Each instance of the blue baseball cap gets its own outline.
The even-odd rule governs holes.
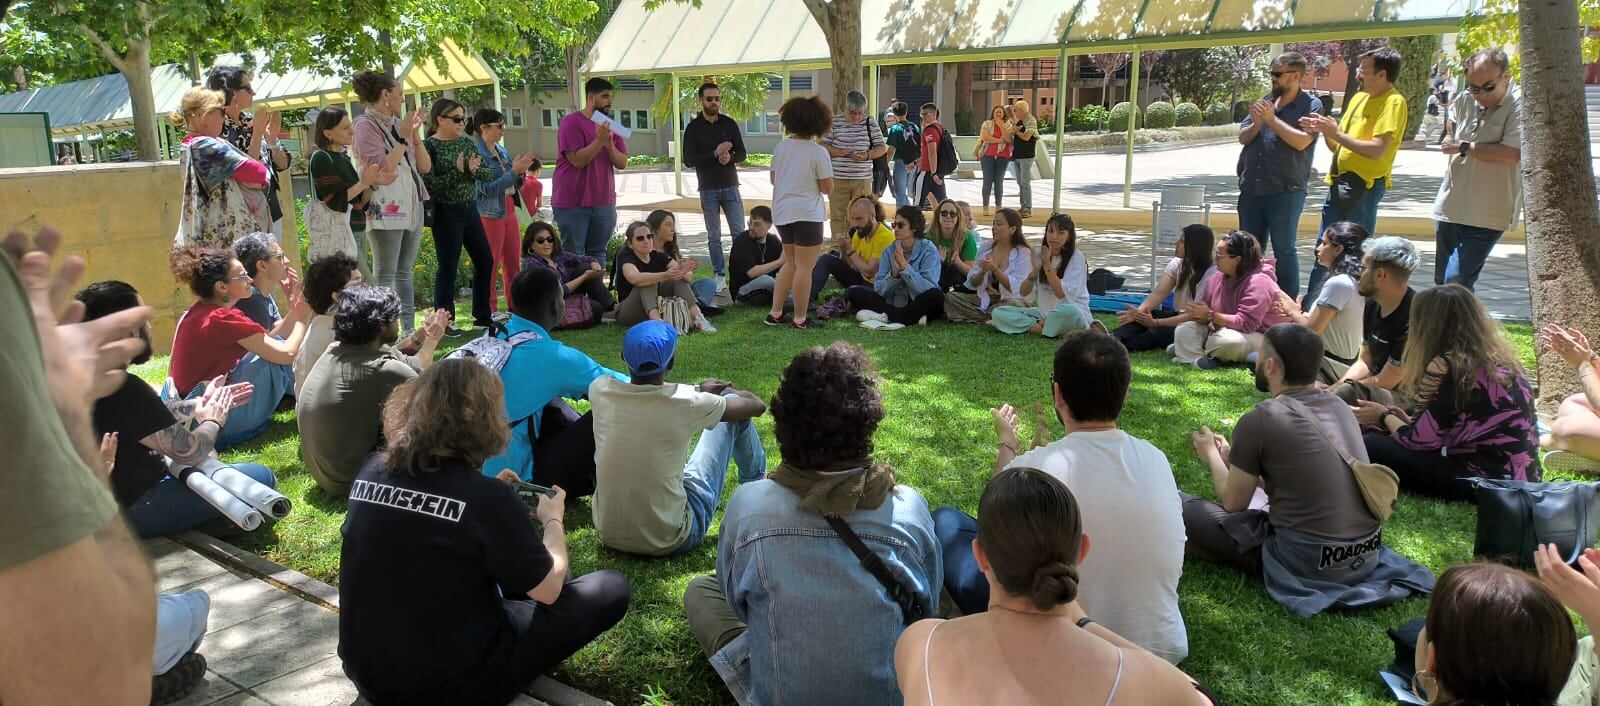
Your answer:
[[[648,320],[629,328],[623,340],[623,359],[634,376],[658,374],[664,372],[674,357],[678,334],[674,326],[659,320]]]

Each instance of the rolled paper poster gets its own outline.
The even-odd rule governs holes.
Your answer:
[[[252,507],[275,520],[287,516],[292,508],[292,502],[286,497],[272,488],[261,483],[232,467],[213,458],[209,458],[196,468],[229,492]]]

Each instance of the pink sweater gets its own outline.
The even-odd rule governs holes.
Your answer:
[[[1272,326],[1291,321],[1287,317],[1276,312],[1274,305],[1278,288],[1275,277],[1275,260],[1266,259],[1260,268],[1245,275],[1242,279],[1225,277],[1220,273],[1210,279],[1203,299],[1213,311],[1222,314],[1225,327],[1247,333],[1263,332]]]

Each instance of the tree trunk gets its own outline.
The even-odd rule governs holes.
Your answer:
[[[154,161],[160,159],[159,140],[152,85],[152,69],[150,61],[150,39],[129,41],[129,50],[123,57],[122,73],[127,83],[132,110],[137,160]]]
[[[969,113],[984,112],[989,111],[989,106],[982,106],[980,110],[975,110],[974,99],[972,87],[973,79],[973,65],[969,62],[963,62],[955,65],[956,114],[964,111]]]
[[[1600,215],[1597,211],[1580,52],[1581,28],[1576,4],[1571,0],[1520,0],[1520,27],[1523,139],[1521,153],[1526,199],[1526,244],[1533,317],[1537,327],[1555,323],[1578,328],[1593,340],[1600,340],[1600,239]],[[1547,350],[1539,350],[1538,371],[1539,409],[1552,414],[1563,398],[1577,390],[1577,378],[1558,357]]]
[[[861,37],[861,0],[803,0],[806,6],[823,32],[828,43],[834,88],[833,103],[834,110],[841,110],[846,94],[852,90],[858,90],[862,80]]]
[[[1351,99],[1359,89],[1359,84],[1356,77],[1356,71],[1360,64],[1359,51],[1359,40],[1346,40],[1341,45],[1341,53],[1347,72],[1343,99],[1341,105],[1341,111],[1348,106]]]
[[[587,43],[580,45],[568,46],[563,49],[565,56],[565,76],[569,97],[574,110],[580,110],[585,107],[583,89],[579,81],[579,67],[589,48]]]
[[[13,68],[13,79],[18,92],[27,91],[29,88],[28,75],[24,68],[20,65]]]

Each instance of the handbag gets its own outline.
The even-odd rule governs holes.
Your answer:
[[[308,233],[307,262],[312,262],[340,251],[351,257],[356,257],[358,252],[349,220],[348,206],[346,211],[335,211],[317,198],[308,199],[302,215]]]
[[[586,296],[579,294],[565,297],[563,315],[557,328],[564,330],[573,330],[589,328],[595,325],[598,318],[596,311],[598,305]]]
[[[372,228],[383,230],[411,230],[417,222],[420,191],[417,187],[417,178],[408,149],[402,162],[406,172],[390,184],[373,186],[367,205],[368,219]],[[392,125],[377,125],[385,140],[386,151],[392,151],[399,143],[399,137]],[[361,119],[377,120],[367,114],[362,114]]]
[[[858,559],[864,568],[883,586],[891,600],[900,607],[904,624],[909,625],[924,617],[934,617],[929,608],[918,601],[916,591],[899,580],[878,555],[868,548],[853,529],[842,518],[824,515],[824,519]]]
[[[1525,567],[1532,567],[1534,551],[1541,544],[1555,544],[1568,564],[1575,562],[1586,548],[1594,545],[1600,525],[1600,506],[1597,502],[1596,484],[1581,482],[1538,483],[1505,479],[1475,478],[1478,515],[1474,555],[1495,559],[1510,559]]]
[[[683,298],[667,296],[659,298],[658,305],[661,315],[661,320],[673,326],[681,336],[689,333],[691,322],[691,315],[688,303]]]
[[[1399,490],[1398,475],[1386,465],[1357,460],[1336,442],[1318,418],[1302,402],[1286,395],[1279,395],[1276,399],[1282,400],[1310,423],[1330,446],[1334,448],[1356,479],[1360,492],[1369,512],[1381,523],[1390,518]]]

